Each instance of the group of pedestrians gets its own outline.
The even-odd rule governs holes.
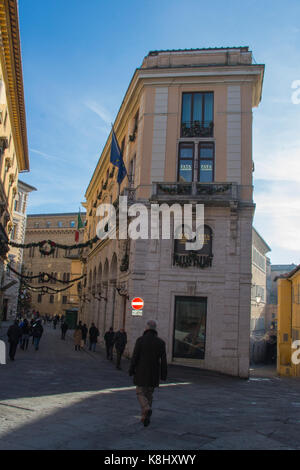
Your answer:
[[[129,376],[133,376],[133,382],[136,387],[136,394],[141,410],[141,422],[145,427],[149,425],[152,414],[152,409],[153,395],[155,388],[159,386],[160,380],[166,380],[167,376],[167,366],[165,342],[157,336],[157,326],[155,321],[151,320],[147,322],[145,330],[142,336],[137,339],[134,348],[130,363],[129,371]],[[28,349],[29,339],[32,335],[35,350],[39,350],[39,343],[43,333],[43,327],[41,323],[41,318],[32,319],[30,322],[25,318],[20,321],[16,320],[9,328],[7,334],[9,342],[9,357],[13,361],[15,356],[18,344],[24,351]],[[115,346],[116,354],[116,368],[121,370],[121,359],[127,343],[127,335],[123,327],[115,333],[111,326],[104,336],[106,347],[106,356],[108,360],[113,360],[113,349]],[[89,334],[89,349],[95,352],[98,339],[100,334],[98,329],[93,322],[89,328],[80,321],[74,332],[74,343],[76,351],[80,351],[85,344]],[[65,320],[61,319],[62,340],[66,338],[65,337],[68,326]]]
[[[25,351],[28,349],[29,341],[30,337],[32,337],[32,343],[36,351],[39,349],[39,345],[43,332],[43,328],[40,318],[33,319],[29,322],[27,318],[25,318],[20,321],[16,320],[14,322],[8,329],[7,333],[9,345],[9,357],[13,362],[15,357],[18,344],[19,344],[21,349]]]
[[[121,358],[124,352],[127,341],[127,335],[124,329],[122,328],[117,332],[113,332],[113,327],[109,327],[111,328],[105,333],[104,338],[106,346],[106,356],[108,360],[113,360],[113,352],[114,346],[116,351],[116,368],[120,370],[121,368]],[[82,324],[81,320],[76,327],[73,335],[75,351],[79,351],[86,345],[87,341],[87,336],[89,336],[89,351],[96,352],[96,347],[100,333],[97,327],[92,323],[90,328],[88,329],[86,324]]]

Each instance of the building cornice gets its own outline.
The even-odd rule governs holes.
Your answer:
[[[23,84],[22,62],[21,58],[20,39],[17,0],[0,0],[1,55],[1,61],[4,62],[3,72],[5,76],[6,91],[9,105],[11,109],[11,118],[15,136],[18,164],[19,171],[29,171],[29,162],[26,121],[24,91]]]

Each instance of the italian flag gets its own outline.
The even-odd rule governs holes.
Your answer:
[[[78,215],[77,226],[77,228],[75,232],[75,242],[78,243],[79,239],[79,229],[83,228],[84,224],[83,226],[83,223],[81,219],[81,215],[79,211]]]

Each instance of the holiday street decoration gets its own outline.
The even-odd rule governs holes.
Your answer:
[[[39,250],[41,254],[45,256],[49,256],[54,253],[55,249],[56,246],[54,242],[48,241],[43,241],[39,246]]]
[[[59,279],[52,275],[48,273],[43,272],[37,275],[31,276],[25,275],[13,269],[11,265],[9,263],[6,267],[23,280],[28,280],[39,279],[41,283],[46,283],[51,281],[58,282],[64,284],[68,284],[77,282],[86,277],[86,275],[85,274],[77,278],[70,280],[63,280]]]
[[[72,250],[84,248],[88,247],[92,248],[93,245],[99,241],[98,235],[91,239],[84,243],[79,243],[72,245],[66,245],[55,242],[51,240],[45,240],[37,242],[32,242],[27,244],[23,244],[11,241],[1,240],[0,243],[0,250],[3,245],[9,245],[17,248],[26,249],[34,247],[38,247],[41,253],[47,256],[52,255],[56,247],[65,250]]]
[[[64,288],[60,289],[55,289],[48,286],[40,286],[42,287],[32,286],[30,285],[25,282],[24,281],[24,286],[28,289],[32,291],[42,295],[51,294],[57,294],[61,292],[65,291],[71,288],[75,284],[72,284]]]

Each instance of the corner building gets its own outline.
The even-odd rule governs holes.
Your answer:
[[[136,70],[127,90],[114,124],[117,139],[121,148],[129,177],[124,179],[119,194],[128,196],[128,205],[139,202],[149,207],[153,203],[205,204],[205,243],[202,250],[192,254],[184,250],[180,240],[157,240],[145,239],[131,240],[109,239],[100,241],[85,253],[83,268],[88,276],[81,303],[81,319],[88,323],[96,322],[102,335],[112,323],[116,329],[124,325],[128,335],[127,354],[131,355],[136,338],[142,334],[147,319],[157,320],[159,335],[166,341],[168,362],[189,365],[248,378],[251,293],[251,260],[252,222],[254,210],[252,178],[252,108],[258,106],[261,99],[264,65],[252,64],[252,54],[247,47],[229,48],[161,51],[152,51],[145,57],[141,67]],[[85,232],[85,240],[95,237],[97,221],[96,210],[100,203],[114,202],[117,207],[118,187],[115,168],[110,163],[110,134],[86,192],[87,226]],[[144,299],[143,316],[132,316],[131,299],[136,296]]]

